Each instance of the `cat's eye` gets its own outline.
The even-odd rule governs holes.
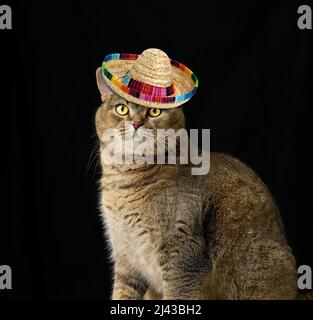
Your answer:
[[[161,113],[162,112],[161,109],[155,108],[150,108],[148,112],[149,116],[155,118],[153,117],[158,117]]]
[[[115,108],[116,113],[119,115],[123,116],[128,114],[129,110],[129,109],[126,105],[120,104],[121,105],[117,105]]]

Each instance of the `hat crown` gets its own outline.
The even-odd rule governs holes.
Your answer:
[[[172,76],[171,61],[165,52],[159,49],[147,49],[141,53],[129,71],[129,75],[135,80],[149,84],[149,85],[166,88],[172,85],[173,80]]]

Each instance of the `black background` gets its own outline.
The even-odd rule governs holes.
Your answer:
[[[311,115],[312,99],[309,85],[312,75],[312,31],[297,29],[297,9],[300,4],[310,4],[305,1],[237,1],[215,0],[202,4],[194,1],[179,5],[157,2],[150,6],[138,2],[98,1],[55,2],[51,1],[23,1],[12,3],[13,19],[13,30],[0,30],[1,51],[8,54],[1,60],[2,80],[1,90],[3,157],[7,162],[2,168],[5,189],[0,226],[3,239],[0,244],[0,264],[10,264],[13,272],[13,290],[5,292],[11,298],[109,299],[111,288],[111,273],[98,208],[97,183],[100,173],[96,166],[96,160],[87,168],[95,138],[94,116],[100,101],[95,80],[95,71],[106,54],[116,52],[139,53],[150,47],[162,48],[170,57],[187,65],[200,79],[199,89],[195,96],[184,108],[189,128],[211,128],[211,149],[232,154],[250,165],[268,185],[280,207],[289,240],[299,264],[313,265],[312,242],[312,188]]]

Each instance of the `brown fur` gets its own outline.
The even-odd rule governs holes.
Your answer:
[[[141,299],[145,298],[180,299],[295,299],[297,294],[295,260],[286,240],[279,212],[269,191],[262,181],[253,171],[240,161],[224,154],[212,153],[210,171],[207,175],[197,176],[190,174],[190,165],[131,165],[113,166],[102,163],[103,171],[101,182],[101,207],[114,263],[114,278],[113,299]],[[96,115],[96,126],[102,151],[104,144],[101,138],[105,128],[121,128],[125,120],[132,121],[143,120],[146,128],[171,128],[178,129],[184,126],[184,116],[180,108],[164,111],[159,118],[151,119],[147,118],[147,108],[134,105],[113,94],[105,87],[98,72],[98,84],[103,102]],[[124,118],[115,114],[114,107],[118,103],[128,104],[131,113]]]

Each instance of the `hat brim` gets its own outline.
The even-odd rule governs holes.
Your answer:
[[[177,99],[178,96],[179,101],[168,102],[164,103],[160,102],[148,101],[134,96],[125,92],[118,86],[118,82],[121,82],[124,77],[128,72],[135,61],[136,60],[128,60],[116,59],[116,60],[105,61],[105,67],[114,78],[115,81],[113,81],[107,77],[104,73],[104,68],[102,68],[102,74],[105,81],[110,88],[115,93],[128,101],[144,106],[151,108],[156,108],[165,109],[174,108],[179,106],[187,102],[192,96],[195,92],[197,87],[197,78],[196,81],[191,76],[192,72],[190,70],[183,66],[188,72],[185,71],[175,66],[171,65],[172,73],[173,83],[175,90],[174,95],[168,96]],[[188,96],[184,99],[179,99],[185,95]]]

